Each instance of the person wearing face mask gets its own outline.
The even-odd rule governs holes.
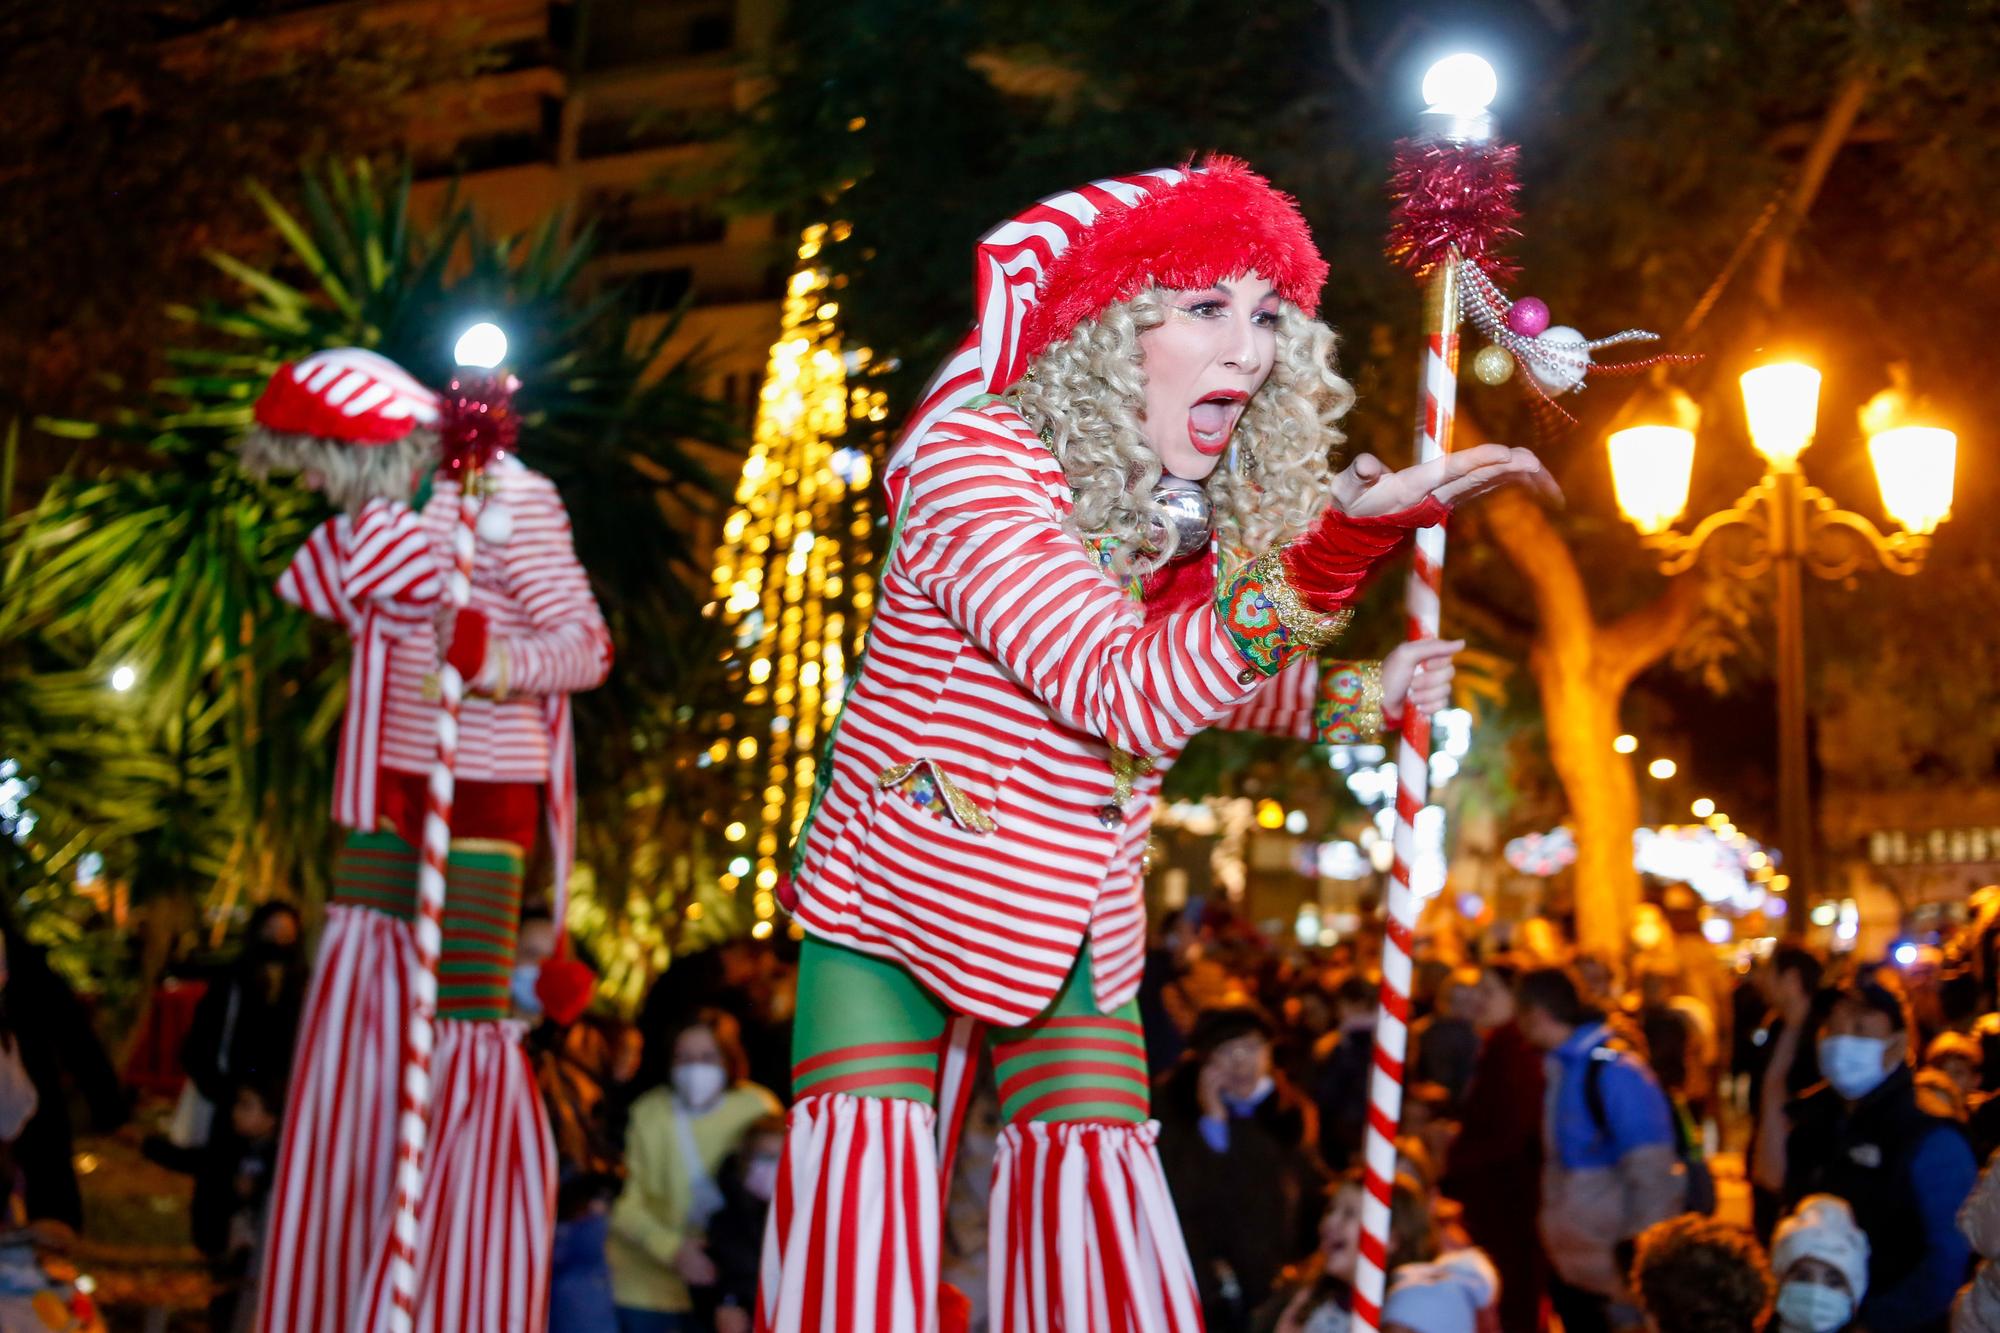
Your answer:
[[[699,1318],[712,1322],[717,1333],[750,1333],[756,1304],[758,1270],[762,1259],[762,1238],[775,1190],[784,1141],[784,1123],[780,1116],[765,1116],[752,1123],[719,1174],[724,1206],[708,1222],[707,1252],[718,1273],[714,1284],[694,1291]]]
[[[1309,1251],[1323,1176],[1306,1143],[1311,1110],[1271,1064],[1271,1024],[1259,1010],[1242,1005],[1202,1011],[1191,1030],[1188,1055],[1159,1087],[1160,1151],[1166,1178],[1179,1209],[1208,1329],[1224,1331],[1241,1328],[1249,1312],[1263,1302],[1284,1265]]]
[[[1869,1244],[1846,1201],[1830,1195],[1812,1195],[1801,1201],[1797,1209],[1778,1223],[1772,1239],[1771,1267],[1779,1285],[1775,1305],[1774,1333],[1836,1333],[1850,1326],[1868,1289]]]
[[[213,1106],[207,1141],[200,1147],[190,1208],[190,1232],[196,1246],[214,1264],[223,1263],[229,1247],[231,1218],[241,1205],[234,1185],[245,1146],[230,1113],[241,1087],[282,1088],[290,1076],[295,1042],[309,976],[298,910],[289,903],[272,899],[255,908],[246,927],[242,949],[233,965],[210,985],[198,1003],[181,1051],[182,1063],[197,1092]],[[274,1114],[282,1113],[282,1099],[266,1108]]]
[[[1066,1327],[1190,1327],[1197,1317],[1194,1273],[1161,1174],[1136,1000],[1146,946],[1142,864],[1162,778],[1195,732],[1222,725],[1306,740],[1361,741],[1410,709],[1434,712],[1447,701],[1454,642],[1404,644],[1376,665],[1332,653],[1365,580],[1413,530],[1441,523],[1452,506],[1505,483],[1553,486],[1529,451],[1479,444],[1397,472],[1368,456],[1335,461],[1354,390],[1333,368],[1334,332],[1313,317],[1329,272],[1295,203],[1238,160],[1218,158],[1098,181],[1035,203],[978,242],[976,326],[930,384],[883,470],[896,536],[879,580],[865,663],[850,681],[786,899],[804,933],[794,1045],[796,1103],[760,1294],[773,1330],[864,1327],[922,1333],[940,1308],[938,1210],[975,1041],[990,1045],[1003,1107],[988,1226],[992,1301]],[[893,1179],[912,1181],[881,1217],[890,1251],[912,1257],[884,1289],[879,1254],[831,1252],[814,1238]]]
[[[723,1011],[705,1008],[665,1038],[670,1057],[668,1084],[645,1092],[632,1104],[626,1140],[627,1181],[611,1211],[609,1254],[619,1333],[694,1333],[705,1326],[697,1320],[694,1288],[715,1288],[722,1274],[708,1246],[708,1226],[727,1203],[718,1175],[753,1123],[783,1111],[769,1090],[747,1080],[747,1061],[734,1019]]]
[[[1869,1244],[1869,1275],[1857,1322],[1878,1333],[1945,1328],[1952,1299],[1964,1279],[1970,1252],[1955,1215],[1975,1184],[1976,1168],[1964,1135],[1956,1125],[1926,1114],[1918,1104],[1911,1067],[1910,1021],[1905,1001],[1892,974],[1880,970],[1839,990],[1818,1042],[1819,1064],[1828,1082],[1804,1095],[1789,1108],[1792,1128],[1787,1144],[1786,1198],[1793,1203],[1813,1194],[1830,1194],[1847,1201]]]

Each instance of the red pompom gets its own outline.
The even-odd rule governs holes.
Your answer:
[[[447,652],[447,662],[458,670],[460,677],[469,686],[483,668],[489,648],[489,623],[484,613],[473,608],[459,610],[455,619],[450,647]]]
[[[1520,186],[1515,174],[1518,148],[1510,144],[1403,140],[1397,144],[1391,172],[1392,223],[1386,252],[1391,261],[1419,276],[1444,261],[1453,248],[1499,282],[1512,277],[1516,268],[1501,255],[1501,248],[1518,233],[1519,212],[1513,200]]]
[[[1169,289],[1201,289],[1253,270],[1272,283],[1282,297],[1310,315],[1316,313],[1328,272],[1295,201],[1237,159],[1215,155],[1193,169],[1183,182],[1124,208],[1106,209],[1044,272],[1035,304],[1025,314],[1022,329],[1023,360],[1028,361],[1115,302],[1130,299],[1152,284]]]
[[[537,978],[535,992],[543,1007],[544,1015],[559,1026],[567,1026],[575,1022],[587,1008],[594,992],[596,977],[590,968],[575,958],[560,955],[543,962]]]

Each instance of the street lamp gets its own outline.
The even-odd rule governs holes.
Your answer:
[[[1694,448],[1693,433],[1672,427],[1642,426],[1614,433],[1607,442],[1617,502],[1650,547],[1659,552],[1659,569],[1670,577],[1690,569],[1716,533],[1739,529],[1746,542],[1719,562],[1735,578],[1757,578],[1770,571],[1775,579],[1779,732],[1779,837],[1794,883],[1815,887],[1808,791],[1801,580],[1805,569],[1825,579],[1843,579],[1872,560],[1890,572],[1909,576],[1921,568],[1934,529],[1950,514],[1957,439],[1949,430],[1906,424],[1871,432],[1870,453],[1886,513],[1904,530],[1885,533],[1863,515],[1837,508],[1827,494],[1805,480],[1797,460],[1815,436],[1821,374],[1803,363],[1778,363],[1749,370],[1740,379],[1752,442],[1767,464],[1765,474],[1735,504],[1701,520],[1687,534],[1672,530],[1689,496]],[[1787,918],[1802,925],[1804,912]]]

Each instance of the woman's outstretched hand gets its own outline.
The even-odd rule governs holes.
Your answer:
[[[1353,517],[1370,517],[1403,512],[1431,497],[1449,508],[1508,484],[1523,484],[1543,499],[1560,503],[1561,490],[1531,451],[1499,444],[1483,444],[1393,472],[1374,455],[1361,453],[1334,480],[1335,499],[1342,510]]]

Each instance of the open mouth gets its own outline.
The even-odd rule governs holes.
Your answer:
[[[1249,395],[1242,390],[1218,390],[1196,401],[1189,411],[1189,438],[1194,449],[1205,456],[1217,456],[1226,449],[1229,438],[1247,403]]]

